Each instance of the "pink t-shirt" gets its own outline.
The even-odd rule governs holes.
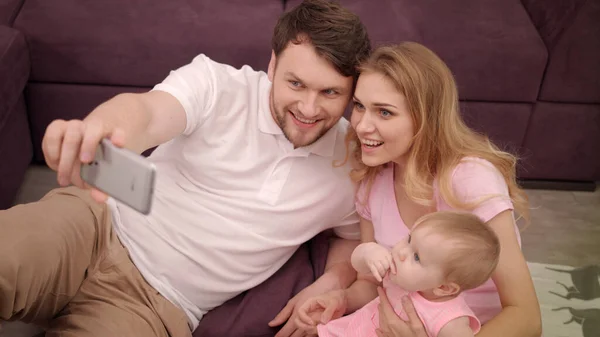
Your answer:
[[[472,212],[486,222],[505,210],[512,210],[513,206],[508,193],[508,188],[502,175],[490,162],[479,158],[467,157],[462,160],[452,172],[452,186],[454,194],[463,202],[469,202],[476,201],[491,195],[496,195],[477,206]],[[361,186],[356,204],[357,210],[360,215],[373,223],[376,242],[390,248],[409,234],[409,230],[404,223],[398,211],[394,190],[394,183],[393,166],[391,165],[379,173],[371,188],[369,197],[366,203],[361,202],[365,199],[360,195],[365,186]],[[463,293],[465,300],[482,324],[488,321],[499,313],[502,309],[496,286],[491,279],[481,286]],[[453,209],[441,198],[436,181],[434,183],[434,198],[436,202],[436,210],[440,211]],[[515,224],[515,230],[520,243],[520,238],[518,230]]]
[[[440,302],[430,302],[417,292],[408,292],[396,285],[387,276],[382,280],[387,296],[391,299],[399,299],[405,296],[409,296],[419,317],[424,325],[428,336],[436,337],[444,326],[451,321],[460,317],[468,317],[471,329],[475,335],[479,332],[481,324],[464,299],[464,295],[460,294],[451,300]],[[324,325],[320,323],[317,327],[319,337],[376,337],[376,331],[379,327],[379,313],[378,306],[381,298],[377,297],[363,307],[351,314],[331,321]],[[408,320],[408,316],[404,310],[400,301],[392,301],[394,311],[404,320]]]

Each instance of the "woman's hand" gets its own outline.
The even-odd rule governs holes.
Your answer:
[[[380,298],[380,303],[378,307],[379,313],[379,328],[376,332],[378,337],[427,337],[427,334],[423,325],[417,314],[411,301],[408,297],[403,297],[402,301],[403,309],[406,313],[408,317],[408,321],[406,322],[397,315],[389,301],[385,292],[380,286],[377,290]]]
[[[300,328],[307,332],[316,333],[316,324],[325,324],[332,320],[343,316],[347,308],[347,299],[345,290],[334,290],[322,295],[311,298],[304,302],[304,304],[299,308],[296,320],[296,325]]]

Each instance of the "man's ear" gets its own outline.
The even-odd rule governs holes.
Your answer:
[[[443,297],[449,296],[457,294],[460,290],[460,286],[455,283],[451,282],[450,283],[444,284],[441,285],[433,290],[433,292],[436,296]]]
[[[267,70],[268,77],[271,82],[273,82],[274,75],[275,71],[276,63],[276,56],[273,50],[271,56],[271,58],[268,67],[268,72]]]

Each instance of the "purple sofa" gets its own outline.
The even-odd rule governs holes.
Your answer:
[[[522,158],[518,176],[526,181],[541,180],[576,182],[600,180],[600,67],[600,0],[464,0],[446,1],[424,0],[340,0],[362,17],[375,45],[411,40],[423,43],[438,53],[454,72],[459,86],[463,115],[472,127],[486,133],[502,147],[518,153]],[[54,119],[81,118],[97,105],[117,93],[146,91],[166,76],[170,70],[185,64],[200,52],[216,60],[238,66],[248,64],[257,69],[266,70],[270,54],[270,38],[277,18],[285,9],[298,4],[300,0],[161,1],[139,0],[0,0],[0,209],[10,206],[29,162],[43,164],[41,140],[46,127]],[[328,240],[321,236],[303,245],[283,269],[263,284],[237,297],[206,315],[195,334],[204,336],[272,336],[275,330],[265,325],[291,297],[323,272]]]
[[[600,2],[596,0],[461,0],[446,2],[427,0],[417,2],[408,0],[384,1],[341,0],[344,4],[362,17],[375,44],[413,40],[429,46],[445,60],[455,74],[459,87],[463,114],[470,125],[487,134],[499,145],[520,155],[519,178],[526,180],[578,181],[600,181],[600,94],[600,38]],[[0,62],[0,69],[11,67],[10,57],[19,53],[29,54],[30,67],[25,57],[18,60],[24,70],[0,77],[0,85],[10,87],[11,92],[3,92],[5,108],[0,111],[0,128],[15,124],[20,135],[0,144],[1,209],[9,205],[22,178],[23,164],[30,155],[25,134],[30,127],[34,163],[43,163],[41,140],[46,127],[55,118],[81,118],[101,102],[120,92],[138,92],[147,90],[166,76],[170,70],[189,62],[197,53],[205,53],[215,60],[238,66],[248,64],[257,69],[266,69],[269,57],[270,38],[275,21],[285,8],[298,4],[301,0],[211,1],[179,1],[107,0],[100,2],[85,0],[0,0],[1,48],[8,50]],[[14,159],[7,160],[9,151],[16,152]],[[10,38],[9,34],[17,34],[17,40]],[[23,91],[23,79],[28,80]],[[9,137],[4,131],[0,137]],[[20,97],[24,97],[26,110]]]
[[[11,18],[4,6],[0,1],[0,210],[11,205],[21,183],[25,172],[32,159],[32,144],[29,127],[28,118],[23,91],[28,81],[31,65],[25,36],[17,30],[7,26]]]

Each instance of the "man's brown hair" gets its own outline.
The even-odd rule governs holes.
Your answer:
[[[272,49],[277,57],[290,43],[299,44],[303,42],[310,42],[314,47],[317,54],[331,62],[340,74],[344,76],[353,76],[356,80],[358,76],[357,65],[367,58],[371,50],[371,46],[366,29],[357,15],[344,8],[338,2],[323,0],[305,0],[299,5],[281,16],[275,26],[272,41]]]

